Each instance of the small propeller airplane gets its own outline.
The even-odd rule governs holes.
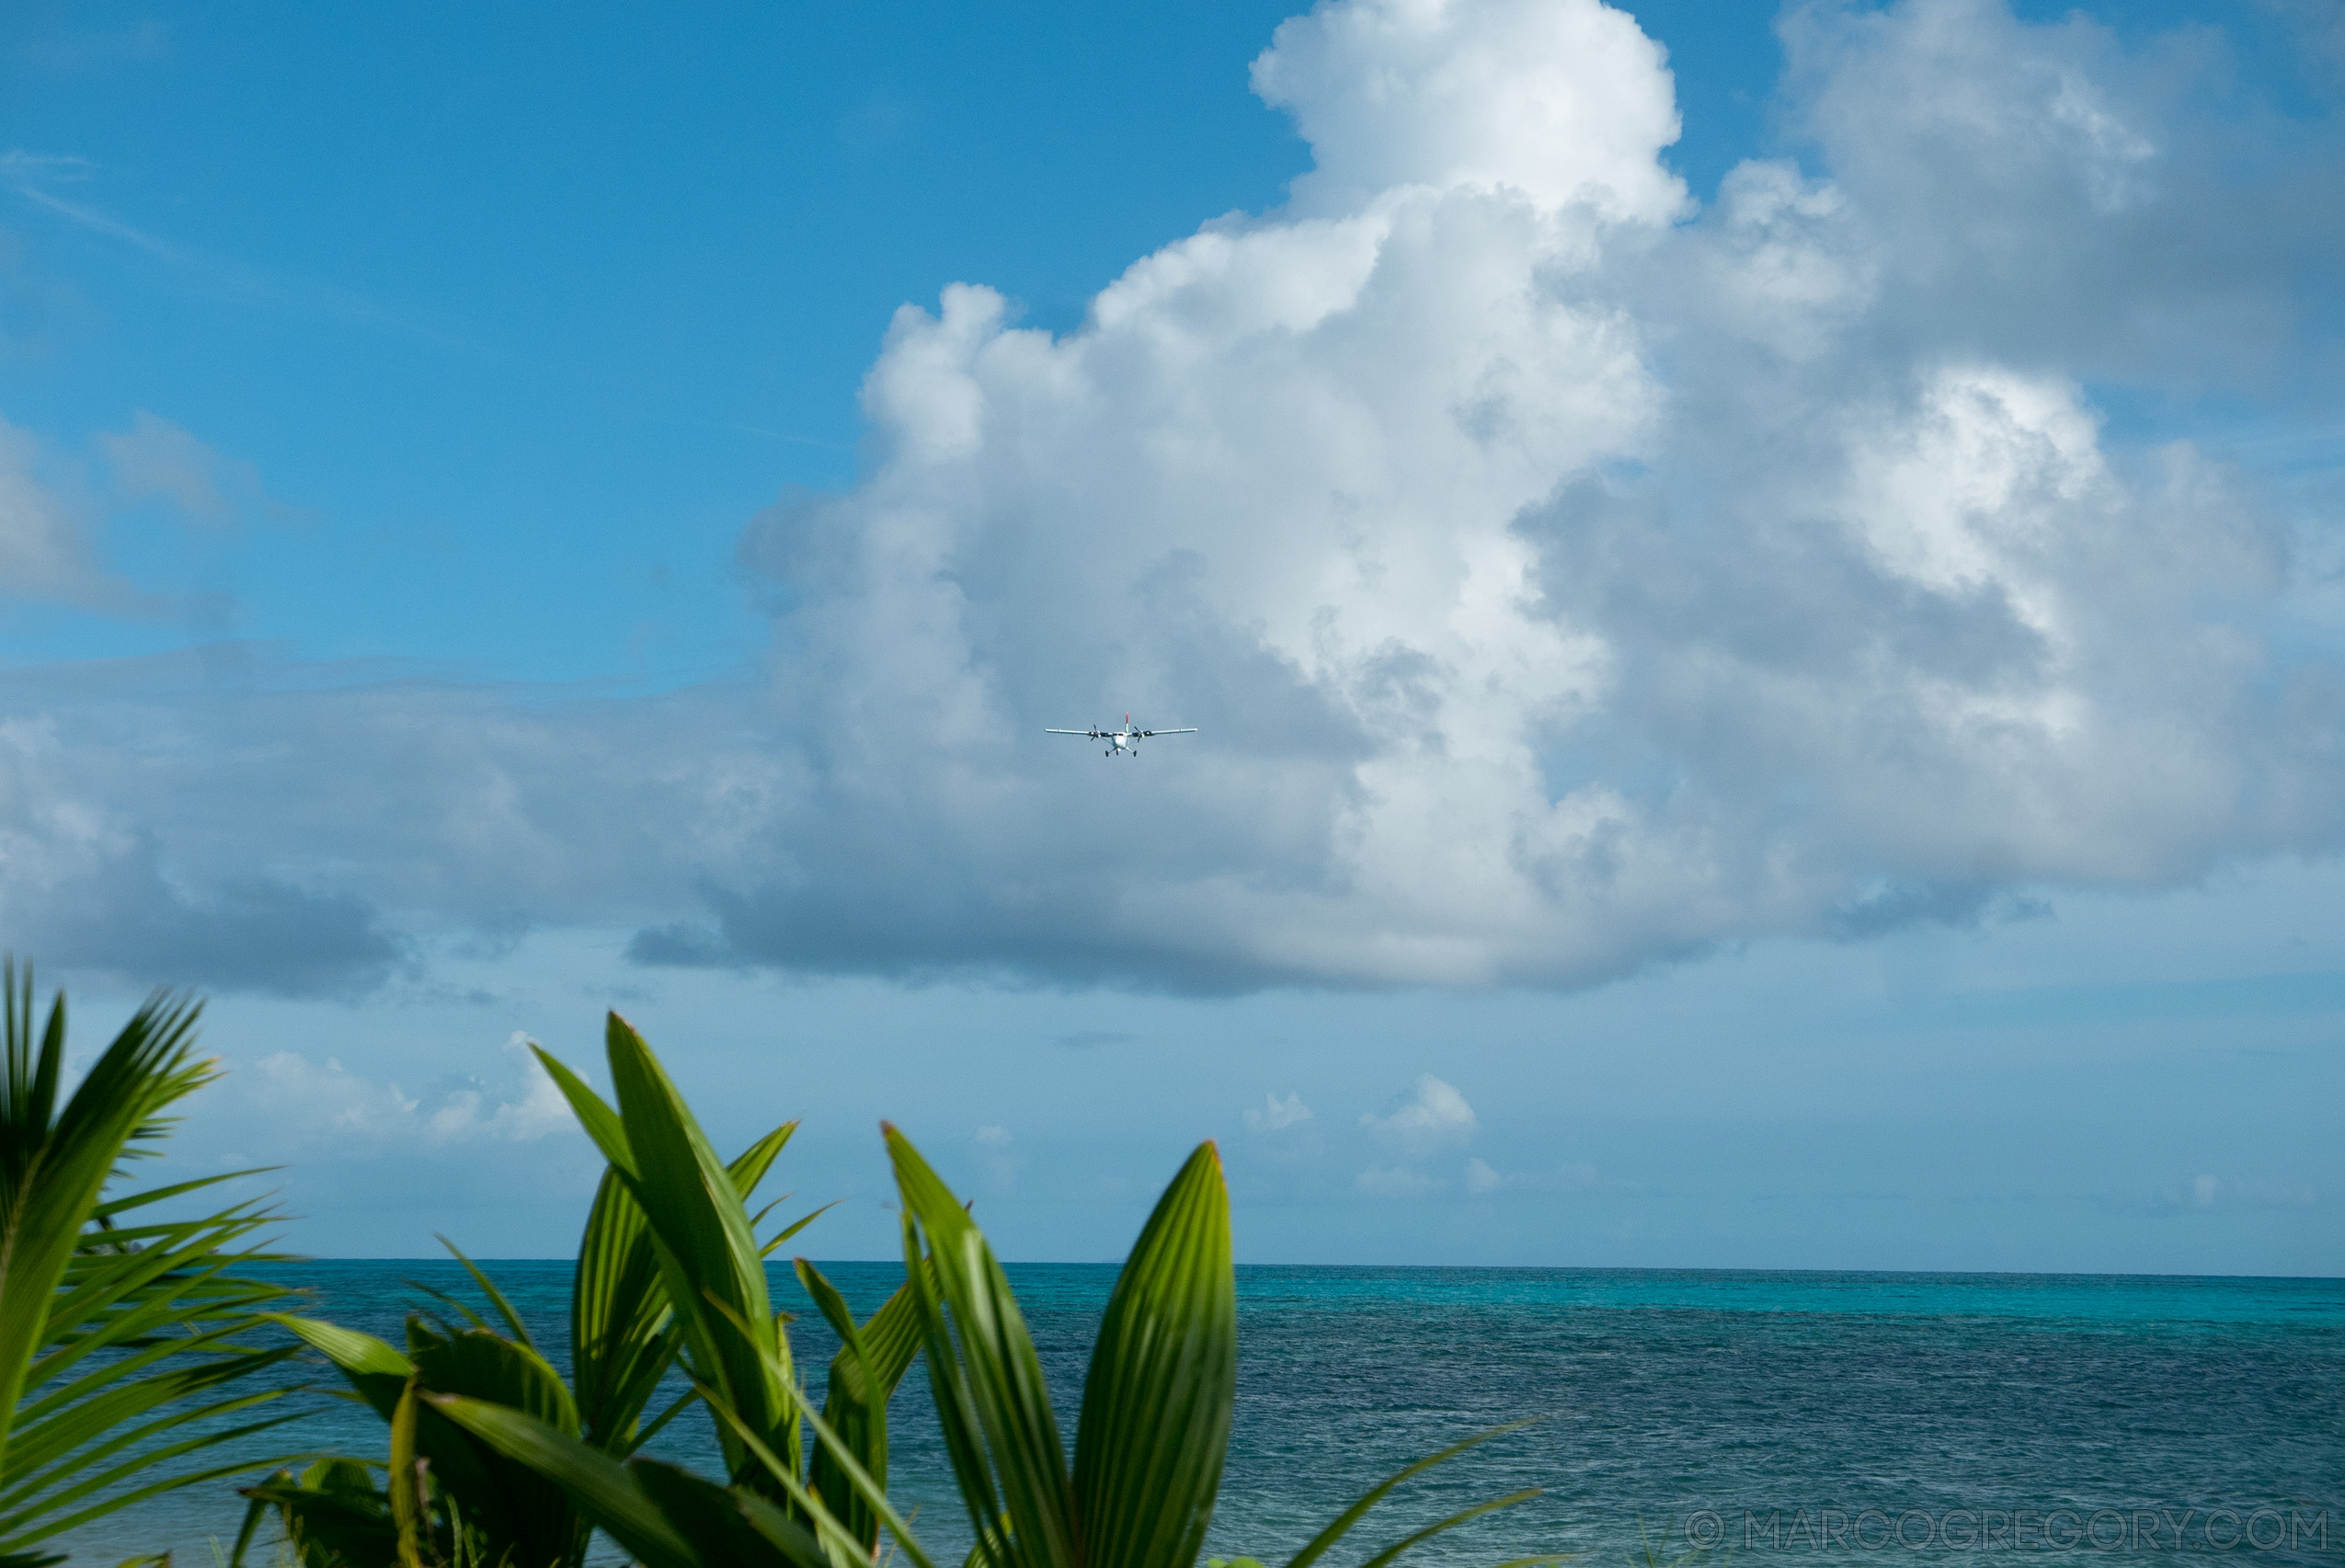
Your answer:
[[[1120,753],[1137,757],[1137,740],[1162,735],[1198,733],[1195,727],[1157,730],[1135,727],[1127,712],[1123,727],[1115,730],[1104,730],[1096,727],[1082,730],[1050,728],[1046,733],[1082,736],[1096,741],[1103,740],[1110,743],[1104,755],[1111,758]]]

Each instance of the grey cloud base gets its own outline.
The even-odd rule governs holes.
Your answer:
[[[653,698],[589,702],[265,664],[242,686],[166,699],[166,665],[87,675],[103,698],[67,709],[62,671],[18,675],[0,695],[0,908],[13,927],[87,951],[212,952],[139,924],[142,906],[182,909],[189,930],[299,927],[255,985],[362,985],[409,959],[408,940],[515,922],[630,926],[634,961],[1218,991],[1280,985],[1580,986],[1732,943],[2023,913],[2047,890],[2170,887],[2236,857],[2332,852],[2345,830],[2338,598],[2319,569],[2328,523],[2282,483],[2128,410],[2219,395],[2280,422],[2319,414],[2336,308],[2334,208],[2293,199],[2345,169],[2331,130],[2293,121],[2251,145],[2208,63],[2127,52],[2084,21],[2036,29],[1977,0],[1787,12],[1787,104],[1821,171],[1754,161],[1698,209],[1664,161],[1677,119],[1664,56],[1625,17],[1587,1],[1470,0],[1437,7],[1344,0],[1282,26],[1254,80],[1311,138],[1319,165],[1280,213],[1222,221],[1133,265],[1069,336],[1019,329],[999,295],[964,284],[898,316],[864,387],[872,461],[852,493],[794,498],[748,526],[740,557],[773,600],[773,653],[757,678]],[[1203,730],[1113,764],[1045,729],[1126,713]],[[39,910],[71,886],[75,924],[42,928]]]

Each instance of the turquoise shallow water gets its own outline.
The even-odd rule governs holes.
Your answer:
[[[1481,1497],[1535,1484],[1545,1496],[1434,1543],[1409,1561],[1462,1565],[1555,1550],[1618,1564],[1710,1546],[1718,1558],[1805,1563],[2019,1556],[2033,1561],[2345,1562],[2345,1281],[2050,1276],[1255,1267],[1241,1269],[1240,1400],[1227,1479],[1207,1550],[1281,1561],[1351,1498],[1409,1459],[1481,1427],[1530,1415],[1549,1418],[1404,1487],[1355,1539],[1378,1546]],[[1085,1357],[1115,1274],[1107,1265],[1012,1266],[1070,1438]],[[292,1270],[324,1315],[392,1338],[420,1296],[406,1280],[463,1292],[453,1264],[406,1261],[314,1263]],[[895,1490],[943,1561],[956,1561],[968,1540],[916,1370],[893,1407]],[[73,1545],[86,1562],[174,1542],[183,1563],[208,1563],[205,1537],[233,1533],[237,1500],[215,1490],[169,1503]],[[488,1265],[546,1341],[562,1337],[569,1265],[514,1262]],[[350,1408],[304,1394],[316,1408],[303,1441],[364,1455],[382,1451],[381,1427]],[[794,1339],[813,1379],[834,1347],[790,1276],[776,1270],[776,1299],[805,1310]],[[826,1269],[864,1313],[901,1278],[897,1265],[845,1263]],[[698,1464],[714,1455],[704,1431],[680,1424],[667,1453]]]

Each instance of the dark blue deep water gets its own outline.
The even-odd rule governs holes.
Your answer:
[[[1369,1518],[1341,1566],[1481,1497],[1536,1485],[1545,1496],[1434,1542],[1407,1561],[1457,1566],[1558,1551],[1595,1564],[1673,1561],[1700,1546],[1716,1561],[1804,1563],[2023,1557],[2030,1561],[2345,1562],[2345,1280],[1799,1273],[1250,1267],[1241,1270],[1241,1391],[1229,1471],[1207,1550],[1280,1562],[1352,1498],[1407,1460],[1482,1427],[1530,1415],[1548,1419],[1410,1483]],[[1012,1266],[1070,1438],[1088,1348],[1115,1273],[1105,1265]],[[968,1540],[916,1366],[893,1406],[894,1491],[941,1562],[957,1562]],[[419,1281],[465,1294],[454,1265],[398,1261],[309,1263],[292,1271],[315,1295],[311,1311],[396,1340]],[[84,1562],[174,1545],[181,1568],[210,1568],[209,1537],[232,1537],[239,1502],[216,1487],[151,1509],[73,1545]],[[522,1261],[488,1265],[545,1344],[562,1340],[570,1265]],[[385,1447],[372,1416],[305,1394],[315,1409],[300,1441],[366,1456]],[[775,1271],[776,1298],[805,1311],[793,1334],[801,1365],[818,1387],[833,1344],[785,1270]],[[845,1264],[827,1270],[864,1314],[901,1278],[897,1265]],[[679,1422],[663,1451],[702,1464],[715,1449],[699,1415]]]

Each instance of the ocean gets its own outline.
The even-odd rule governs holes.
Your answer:
[[[1280,1562],[1353,1498],[1411,1459],[1489,1425],[1541,1418],[1399,1489],[1331,1560],[1341,1568],[1478,1499],[1534,1485],[1544,1494],[1421,1547],[1403,1562],[1458,1568],[1556,1551],[1592,1564],[1738,1561],[1790,1567],[1915,1558],[2204,1563],[2215,1556],[2345,1566],[2345,1279],[1261,1266],[1240,1268],[1240,1388],[1229,1466],[1207,1551]],[[1070,1443],[1090,1343],[1115,1277],[1112,1265],[1011,1265]],[[892,1492],[939,1562],[957,1562],[970,1539],[915,1366],[891,1408]],[[290,1270],[315,1296],[310,1311],[393,1339],[425,1298],[415,1284],[471,1294],[452,1262],[313,1262]],[[233,1539],[241,1501],[218,1485],[156,1503],[67,1543],[85,1563],[172,1546],[181,1568],[212,1568],[212,1539]],[[570,1265],[531,1260],[486,1264],[544,1345],[564,1339]],[[371,1457],[385,1447],[372,1415],[310,1391],[300,1443]],[[776,1300],[801,1312],[793,1346],[816,1387],[835,1345],[786,1269],[774,1270]],[[898,1265],[824,1265],[862,1316],[902,1278]],[[664,1455],[713,1469],[714,1444],[697,1413],[663,1434]]]

